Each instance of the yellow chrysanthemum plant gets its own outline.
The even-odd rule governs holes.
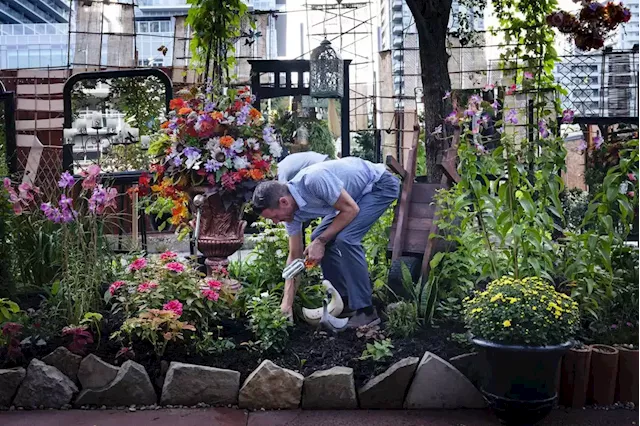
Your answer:
[[[473,338],[506,345],[543,346],[560,345],[572,339],[579,327],[579,312],[577,303],[565,294],[556,291],[554,287],[540,278],[534,277],[519,279],[503,277],[491,282],[484,291],[476,293],[473,298],[464,299],[465,322]]]

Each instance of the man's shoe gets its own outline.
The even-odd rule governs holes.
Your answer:
[[[373,313],[367,314],[361,311],[352,316],[349,320],[347,324],[346,328],[355,329],[362,327],[368,327],[377,325],[381,322],[374,308]]]
[[[346,306],[345,307],[342,312],[338,315],[337,314],[337,318],[350,318],[352,317],[356,314],[356,310],[353,310]]]

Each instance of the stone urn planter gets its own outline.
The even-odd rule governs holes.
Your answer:
[[[586,402],[587,392],[589,383],[591,360],[591,347],[586,346],[571,348],[564,356],[562,361],[560,394],[559,399],[560,404],[567,407],[576,408],[580,408],[584,406]]]
[[[590,380],[589,385],[588,402],[599,405],[610,405],[614,403],[618,370],[619,351],[615,348],[607,345],[596,344],[591,346],[592,352],[591,357]]]
[[[244,230],[247,222],[241,219],[242,210],[240,205],[232,204],[226,208],[220,195],[216,193],[209,195],[204,195],[210,187],[204,186],[191,187],[188,192],[191,199],[190,207],[194,218],[197,214],[197,210],[193,203],[194,196],[201,194],[205,196],[205,201],[201,208],[201,214],[199,234],[197,242],[197,248],[206,258],[205,263],[208,276],[217,268],[228,266],[228,257],[242,247],[244,240]]]
[[[639,353],[638,349],[634,349],[623,346],[616,346],[619,352],[618,367],[618,372],[616,390],[616,401],[623,402],[631,402],[637,405],[639,402]]]
[[[483,375],[480,388],[496,416],[504,423],[510,425],[533,425],[548,415],[558,397],[556,389],[561,358],[572,345],[571,341],[553,346],[530,346],[506,345],[480,339],[471,339],[478,351]]]

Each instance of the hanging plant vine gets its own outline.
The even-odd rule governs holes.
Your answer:
[[[554,45],[555,32],[546,23],[546,16],[553,12],[557,6],[557,0],[498,0],[493,3],[495,15],[498,19],[500,28],[492,30],[494,37],[499,30],[503,35],[504,41],[501,57],[503,69],[512,72],[514,79],[513,83],[517,85],[535,83],[538,89],[543,88],[555,88],[553,73],[554,67],[558,57]],[[529,74],[536,75],[535,81],[530,81]]]
[[[214,88],[220,88],[224,81],[229,81],[229,70],[236,62],[234,54],[235,50],[234,44],[242,34],[243,23],[248,16],[247,7],[241,0],[186,0],[190,6],[186,22],[191,28],[192,34],[190,48],[195,67],[198,72],[203,72],[206,79],[210,79]],[[250,25],[255,25],[251,19]]]

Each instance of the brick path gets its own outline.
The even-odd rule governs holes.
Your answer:
[[[152,411],[82,411],[78,410],[64,411],[24,411],[0,412],[0,425],[5,426],[286,426],[463,426],[493,426],[499,424],[487,410],[395,411],[369,411],[365,410],[343,411],[302,411],[248,412],[232,409],[164,409]],[[556,409],[538,426],[626,426],[639,425],[637,410],[615,410],[609,411],[588,409],[582,410],[566,410]]]

